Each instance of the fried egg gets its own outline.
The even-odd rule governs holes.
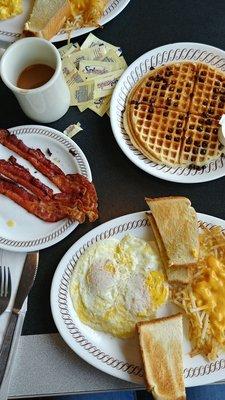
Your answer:
[[[21,14],[23,10],[22,9],[22,0],[0,0],[0,20],[4,20],[15,16]]]
[[[94,329],[106,332],[120,338],[127,338],[134,335],[136,323],[142,320],[154,318],[156,310],[166,302],[169,290],[163,274],[160,270],[161,268],[161,262],[154,243],[146,242],[145,240],[129,235],[124,236],[121,240],[114,238],[105,239],[89,247],[77,262],[72,277],[70,287],[70,294],[76,312],[80,320]]]

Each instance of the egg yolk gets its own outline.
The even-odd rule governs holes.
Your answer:
[[[154,308],[155,310],[160,306],[165,303],[168,297],[169,291],[169,289],[165,281],[165,279],[163,273],[158,271],[151,271],[148,275],[146,279],[146,283],[149,289],[150,294],[153,306],[153,310]]]
[[[206,260],[205,268],[204,269],[203,274],[193,285],[193,291],[195,295],[196,299],[196,303],[198,307],[203,307],[209,315],[209,317],[214,337],[215,337],[220,344],[225,344],[224,332],[225,330],[225,295],[224,291],[225,283],[225,268],[223,264],[217,259],[213,256],[209,256]]]

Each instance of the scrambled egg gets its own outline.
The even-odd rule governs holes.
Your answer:
[[[4,20],[15,16],[21,14],[23,10],[22,5],[22,0],[0,0],[0,20]]]
[[[126,338],[134,335],[136,322],[154,317],[156,310],[165,303],[168,297],[168,286],[164,278],[163,273],[156,270],[161,267],[160,259],[155,248],[144,240],[135,237],[131,235],[127,235],[121,240],[112,238],[101,241],[89,247],[79,259],[76,265],[71,282],[70,291],[71,296],[76,313],[82,322],[97,330],[104,331],[121,338]]]

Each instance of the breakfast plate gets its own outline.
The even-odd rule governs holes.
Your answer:
[[[170,181],[181,183],[199,183],[217,179],[225,175],[225,163],[224,155],[217,159],[207,164],[204,168],[182,167],[178,166],[172,167],[156,163],[147,158],[144,154],[134,147],[124,128],[123,117],[126,99],[131,90],[139,79],[147,73],[150,69],[171,63],[182,61],[203,62],[219,69],[225,72],[225,52],[217,48],[203,44],[186,42],[170,44],[159,47],[144,54],[131,64],[121,77],[117,84],[112,97],[110,114],[111,124],[114,136],[119,146],[126,156],[137,166],[146,172],[159,178]]]
[[[8,20],[0,21],[0,40],[8,42],[12,42],[19,38],[22,32],[23,27],[28,17],[31,10],[32,4],[31,0],[24,0],[23,4],[24,10],[23,14]],[[104,25],[116,17],[120,13],[121,13],[128,4],[130,0],[109,0],[109,3],[100,22],[102,26]],[[71,33],[71,38],[74,38],[90,32],[97,28],[93,27],[88,28],[83,28],[75,30]],[[55,36],[52,40],[53,42],[57,42],[68,39],[68,34],[62,31]]]
[[[60,241],[68,235],[77,227],[78,223],[67,219],[64,219],[54,223],[45,222],[31,214],[8,198],[0,194],[1,201],[0,220],[1,229],[0,238],[0,248],[11,251],[22,252],[39,250],[50,246]],[[87,160],[81,149],[69,138],[57,130],[44,126],[29,125],[16,127],[9,129],[10,132],[15,134],[29,146],[35,148],[40,148],[46,156],[55,164],[62,167],[63,171],[67,173],[80,173],[86,177],[91,181],[92,177],[89,165]],[[54,190],[59,191],[50,181],[32,167],[30,163],[25,160],[5,147],[0,144],[0,159],[7,159],[10,155],[14,154],[19,163],[29,169],[33,175]]]
[[[103,332],[95,330],[82,323],[74,310],[69,292],[69,288],[73,271],[78,260],[83,253],[93,244],[107,238],[115,238],[120,239],[129,233],[139,238],[147,240],[153,240],[153,235],[146,216],[146,212],[139,212],[120,217],[105,223],[92,230],[85,235],[74,244],[63,257],[57,269],[53,279],[51,291],[51,307],[54,320],[59,332],[65,341],[71,348],[75,352],[90,364],[99,369],[113,376],[135,383],[144,384],[142,363],[138,344],[137,337],[129,339],[120,339]],[[189,353],[191,348],[189,340],[187,338],[187,327],[185,327],[184,338],[184,374],[186,386],[190,386],[201,385],[217,381],[224,378],[225,360],[225,354],[223,354],[213,362],[206,361],[202,356],[189,357]],[[198,219],[204,223],[204,225],[209,227],[215,225],[220,226],[225,229],[225,221],[214,217],[203,214],[198,214]],[[167,305],[162,308],[157,316],[169,315],[178,312],[178,308],[171,304]]]

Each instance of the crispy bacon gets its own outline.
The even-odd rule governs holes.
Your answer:
[[[17,163],[15,157],[11,156],[8,161],[0,159],[0,173],[6,177],[23,186],[30,191],[38,196],[38,198],[43,199],[49,200],[53,195],[53,191],[49,187],[44,184],[38,179],[34,177],[30,174],[29,170],[22,166]]]
[[[59,175],[65,176],[64,172],[58,167],[48,159],[45,156],[43,152],[39,149],[34,149],[30,148],[24,144],[22,140],[18,139],[15,134],[10,134],[9,130],[0,129],[0,143],[6,147],[10,149],[31,163],[35,168],[41,172],[51,180],[55,178]]]
[[[12,150],[22,157],[27,160],[39,171],[58,187],[63,193],[54,194],[53,197],[54,201],[61,203],[66,207],[74,209],[73,216],[78,216],[80,221],[85,219],[85,215],[87,215],[91,223],[98,218],[97,201],[97,195],[93,184],[85,177],[79,174],[70,174],[66,175],[62,170],[48,159],[45,156],[40,149],[32,149],[27,146],[13,134],[6,130],[2,129],[0,131],[0,143],[6,147]],[[78,218],[75,218],[71,216],[74,220]]]
[[[69,218],[80,222],[84,222],[85,218],[85,213],[82,209],[82,204],[79,199],[75,199],[70,195],[62,193],[57,194],[53,194],[53,191],[37,179],[32,176],[29,171],[21,165],[17,163],[15,158],[11,156],[8,162],[4,160],[0,160],[0,173],[6,177],[12,179],[8,183],[13,183],[12,181],[16,182],[22,185],[36,196],[40,200],[48,201],[48,203],[53,205],[55,210],[63,210],[63,215],[65,215]],[[24,194],[24,201],[25,204],[28,197]],[[62,199],[61,200],[60,195],[63,195]],[[23,206],[22,202],[18,203]],[[26,204],[24,208],[27,209]],[[21,196],[22,194],[21,190],[20,192]],[[31,202],[32,197],[30,197]]]
[[[35,215],[41,219],[47,222],[56,222],[67,217],[65,210],[62,208],[61,210],[55,203],[46,201],[45,200],[41,200],[35,195],[27,191],[27,190],[13,182],[1,176],[0,177],[0,193],[8,197],[15,202],[24,208],[29,212]]]

